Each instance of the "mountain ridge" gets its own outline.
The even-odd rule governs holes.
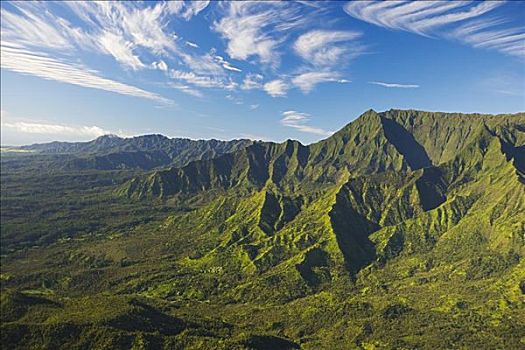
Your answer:
[[[195,140],[180,138],[171,138],[158,134],[147,135],[129,138],[123,138],[113,135],[105,135],[89,142],[55,142],[22,146],[14,149],[31,152],[27,156],[39,157],[45,159],[50,157],[53,161],[53,168],[60,168],[68,170],[84,170],[88,169],[109,170],[132,168],[149,170],[155,168],[164,167],[172,165],[182,166],[194,160],[211,158],[240,149],[256,142],[245,139],[226,141],[214,140]]]
[[[295,177],[305,177],[314,182],[335,181],[341,169],[345,169],[353,173],[374,173],[386,171],[401,171],[414,170],[439,164],[450,160],[452,151],[459,152],[481,132],[486,129],[490,133],[505,140],[506,154],[515,160],[517,170],[521,172],[524,166],[521,154],[516,150],[525,145],[525,135],[518,127],[525,125],[525,113],[497,116],[476,114],[466,115],[453,113],[443,114],[410,110],[391,110],[380,113],[369,110],[354,121],[348,124],[329,138],[304,147],[300,142],[291,140],[280,143],[262,142],[257,145],[251,145],[236,154],[247,164],[255,166],[248,159],[259,157],[266,162],[265,169],[259,168],[254,172],[263,171],[259,175],[267,179],[271,178],[277,183],[284,179],[291,165]],[[421,144],[428,129],[435,128],[435,118],[441,116],[445,118],[469,118],[468,123],[462,120],[456,127],[457,133],[462,135],[452,138],[444,129],[443,142],[438,145],[427,145],[428,150]],[[215,169],[221,168],[220,161],[211,159],[179,169],[162,170],[156,173],[159,177],[167,177],[167,171],[175,177],[180,176],[185,177],[184,171],[195,172],[191,167],[208,167]],[[504,132],[508,132],[507,128],[514,128],[519,137],[510,141]],[[229,160],[222,163],[228,168],[237,157],[228,155]],[[141,197],[141,194],[133,195],[131,187],[122,191],[130,196]],[[279,166],[288,168],[283,174],[278,175],[275,171]],[[178,190],[169,188],[160,192],[166,194],[175,194]],[[220,169],[226,171],[219,177],[223,180],[231,169]],[[212,184],[208,183],[193,186],[206,188]],[[266,157],[271,154],[276,154],[275,160]],[[236,183],[240,183],[242,179],[228,179]],[[405,128],[406,124],[411,127],[411,132]],[[479,124],[479,118],[483,118],[483,124]],[[130,186],[136,186],[139,180],[135,179],[135,184]],[[432,123],[425,124],[429,118]],[[302,154],[293,155],[294,151]],[[413,125],[421,124],[419,128]],[[194,180],[199,181],[197,175]],[[489,126],[495,131],[490,131]]]

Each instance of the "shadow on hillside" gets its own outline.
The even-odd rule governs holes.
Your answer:
[[[425,150],[415,139],[412,134],[408,132],[405,128],[396,122],[394,120],[382,117],[381,120],[384,130],[386,138],[394,145],[398,152],[402,154],[412,170],[415,170],[426,167],[433,165]]]

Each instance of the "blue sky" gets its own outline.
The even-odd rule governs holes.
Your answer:
[[[490,113],[511,113],[525,110],[525,2],[513,1],[484,2],[478,1],[313,2],[299,1],[277,2],[69,2],[1,2],[1,75],[2,145],[13,145],[56,140],[80,141],[111,133],[123,136],[158,133],[173,137],[232,139],[247,138],[280,141],[290,138],[309,143],[325,138],[370,108],[380,111],[393,108]]]

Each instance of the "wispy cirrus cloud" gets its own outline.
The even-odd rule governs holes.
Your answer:
[[[1,58],[1,67],[19,73],[36,76],[48,80],[52,80],[84,87],[102,90],[130,96],[141,97],[165,104],[173,104],[173,101],[163,97],[158,94],[144,90],[140,88],[100,76],[99,72],[87,68],[81,65],[54,59],[43,53],[33,52],[22,47],[4,42],[3,41],[0,52]]]
[[[189,20],[194,16],[198,14],[202,11],[209,5],[210,1],[190,0],[192,1],[187,1],[184,3],[185,7],[185,9],[181,14],[184,19],[188,21]]]
[[[308,72],[300,74],[292,78],[292,83],[300,89],[304,93],[308,93],[312,91],[317,84],[327,82],[331,82],[346,83],[350,81],[340,78],[340,73],[328,71],[321,71],[319,72]]]
[[[448,37],[457,39],[477,48],[496,50],[506,54],[525,58],[525,28],[517,28],[495,29],[494,27],[506,22],[502,20],[476,20],[462,25],[451,32]]]
[[[83,47],[90,48],[94,48],[96,45],[92,37],[82,29],[71,25],[68,21],[63,18],[56,16],[49,11],[46,11],[45,4],[37,2],[18,2],[10,4],[19,12],[16,13],[5,8],[0,12],[2,26],[1,27],[2,40],[16,43],[24,46],[43,49],[42,48],[58,50],[69,52],[77,46],[77,41],[81,41]]]
[[[313,127],[307,124],[311,119],[311,115],[304,113],[296,111],[290,110],[282,113],[282,117],[281,121],[280,121],[282,125],[296,129],[302,132],[314,134],[324,136],[330,136],[333,132],[322,129],[321,128]]]
[[[295,42],[293,46],[295,53],[305,61],[305,66],[300,69],[300,73],[295,75],[291,80],[292,84],[297,87],[304,93],[310,93],[319,83],[334,82],[345,83],[350,82],[346,79],[341,79],[342,74],[339,71],[352,59],[362,54],[365,46],[355,40],[361,37],[362,33],[354,31],[345,31],[323,30],[312,30],[301,35]]]
[[[135,70],[140,69],[147,66],[142,62],[138,56],[133,53],[133,45],[130,41],[125,41],[123,36],[107,31],[100,36],[99,41],[100,46],[118,62],[122,64]]]
[[[436,36],[459,40],[474,47],[492,49],[505,54],[523,57],[525,53],[525,41],[523,37],[525,31],[524,27],[497,29],[497,26],[504,22],[487,16],[492,14],[494,10],[505,4],[505,1],[417,1],[362,1],[348,2],[344,7],[345,12],[352,17],[389,29],[406,31],[425,36]]]
[[[198,44],[195,43],[190,41],[185,41],[185,44],[193,48],[199,48]]]
[[[456,1],[447,2],[443,1],[425,1],[415,2],[403,0],[401,1],[368,1],[348,2],[344,7],[345,12],[351,16],[373,24],[391,29],[408,31],[424,35],[430,35],[435,28],[454,23],[479,16],[501,5],[503,2],[486,2]]]
[[[174,14],[187,19],[198,14],[209,4],[208,0],[198,2],[158,2],[152,6],[129,2],[76,2],[48,3],[19,2],[11,4],[18,12],[2,8],[2,39],[41,52],[61,56],[60,60],[65,61],[71,56],[87,51],[110,56],[123,67],[137,71],[148,68],[168,72],[164,57],[172,60],[177,56],[187,66],[198,74],[220,75],[224,73],[224,69],[237,70],[228,61],[220,60],[208,53],[202,55],[184,52],[178,45],[178,36],[167,27]],[[72,26],[70,22],[56,14],[58,5],[64,7],[76,16],[77,22],[83,24],[83,28]],[[53,12],[49,7],[54,7]]]
[[[236,88],[237,84],[231,80],[227,80],[216,77],[214,77],[203,75],[198,75],[192,72],[180,71],[181,70],[172,69],[169,73],[170,77],[176,80],[183,81],[198,87],[207,88],[222,88],[228,90],[232,90]]]
[[[156,55],[166,55],[179,52],[173,33],[166,30],[170,12],[169,5],[165,3],[158,3],[153,6],[138,6],[133,3],[119,2],[64,2],[64,5],[74,12],[84,23],[88,24],[87,34],[94,39],[98,46],[99,52],[111,55],[119,62],[133,69],[145,68],[146,66],[137,53],[137,49],[141,48],[147,50]]]
[[[297,54],[309,63],[319,66],[330,66],[338,63],[343,56],[347,54],[353,46],[348,44],[349,41],[359,38],[361,33],[353,31],[313,30],[301,35],[295,42],[293,46],[294,49]],[[354,51],[358,51],[357,47]]]
[[[420,86],[416,84],[408,84],[390,83],[374,81],[372,81],[368,83],[371,84],[377,85],[388,88],[419,88]]]
[[[44,79],[62,82],[84,87],[108,91],[130,96],[145,98],[166,104],[174,104],[172,101],[156,93],[150,92],[134,86],[103,77],[101,73],[77,62],[72,62],[70,57],[78,50],[93,50],[108,53],[121,63],[136,69],[145,66],[133,53],[131,44],[122,41],[122,36],[114,35],[108,31],[101,32],[99,36],[74,26],[63,18],[55,15],[46,9],[46,3],[18,2],[11,5],[17,9],[18,13],[2,8],[1,14],[2,20],[1,68],[24,74],[37,76]],[[88,6],[85,4],[76,4],[80,6]],[[160,63],[159,69],[164,68]],[[89,16],[90,21],[95,21]]]
[[[276,67],[280,64],[280,54],[277,49],[284,41],[285,31],[305,23],[309,19],[300,13],[297,4],[285,2],[252,2],[235,1],[224,3],[225,15],[213,24],[213,29],[221,35],[227,42],[226,51],[231,58],[241,60],[247,60],[254,57],[264,64]]]
[[[221,77],[225,75],[225,71],[224,69],[217,59],[214,51],[213,51],[200,55],[193,55],[185,53],[179,53],[180,57],[187,69],[188,69],[197,74],[217,77]]]

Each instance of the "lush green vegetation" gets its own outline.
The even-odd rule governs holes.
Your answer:
[[[472,349],[519,349],[525,347],[525,115],[469,115],[393,110],[381,113],[370,111],[326,140],[306,147],[297,142],[244,144],[221,155],[194,158],[185,165],[145,172],[149,167],[120,170],[109,170],[54,167],[77,153],[2,154],[1,344],[8,348],[229,349]]]

